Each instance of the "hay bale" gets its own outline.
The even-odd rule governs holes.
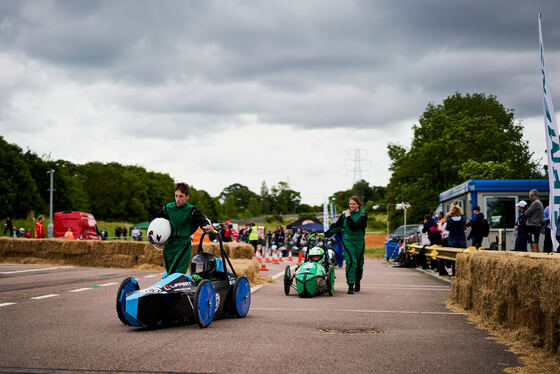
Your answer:
[[[155,249],[149,243],[128,241],[100,241],[82,240],[70,241],[58,239],[24,239],[0,238],[0,261],[14,263],[65,265],[72,265],[94,267],[135,268],[144,270],[157,271],[163,271],[163,259],[162,252]],[[224,243],[224,249],[230,258],[235,269],[239,275],[245,275],[252,284],[262,281],[258,271],[258,263],[253,259],[253,250],[251,245],[244,243]],[[203,249],[221,257],[219,243],[203,243]],[[191,257],[195,255],[198,249],[198,243],[193,243]]]
[[[552,258],[534,258],[514,255],[502,252],[463,254],[457,256],[456,269],[457,275],[452,284],[449,301],[466,310],[470,310],[487,322],[511,329],[519,332],[519,336],[536,346],[542,346],[546,351],[556,354],[560,352],[560,261]]]

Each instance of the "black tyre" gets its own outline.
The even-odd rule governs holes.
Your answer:
[[[116,303],[116,309],[118,317],[121,322],[126,325],[130,325],[130,322],[126,318],[126,297],[133,292],[139,290],[139,286],[137,281],[133,277],[128,277],[122,281],[119,287],[117,292]]]
[[[290,266],[288,264],[285,269],[284,278],[284,289],[286,297],[288,295],[289,295],[293,279],[292,279]]]
[[[212,283],[207,280],[203,280],[198,286],[195,294],[194,301],[194,311],[195,317],[197,322],[200,327],[204,328],[210,325],[213,319],[216,309],[216,296],[214,287]]]
[[[236,279],[233,289],[233,294],[234,312],[238,317],[243,318],[247,315],[250,307],[251,299],[251,293],[250,284],[246,277],[241,276]]]

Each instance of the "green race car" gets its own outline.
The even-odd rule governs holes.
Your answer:
[[[294,288],[300,297],[310,297],[322,294],[328,292],[329,296],[334,295],[334,287],[335,273],[328,254],[322,247],[313,247],[307,253],[305,262],[298,265],[294,274],[291,274],[291,269],[289,265],[285,267],[284,282],[284,290],[286,295],[289,295],[291,288]],[[295,278],[295,285],[293,284]]]

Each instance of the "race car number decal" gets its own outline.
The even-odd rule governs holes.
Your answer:
[[[308,269],[315,268],[315,265],[311,263],[309,264],[307,264],[303,266],[304,269]]]
[[[147,293],[159,293],[162,291],[158,288],[153,287],[151,288],[145,289],[144,292]]]
[[[221,301],[219,293],[216,293],[216,298],[215,311],[216,313],[219,307],[220,303],[220,301]]]

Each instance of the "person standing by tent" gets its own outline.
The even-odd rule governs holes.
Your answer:
[[[38,220],[35,226],[35,238],[44,238],[46,237],[45,230],[43,224],[44,219],[43,216],[39,216],[38,219]]]
[[[344,211],[336,222],[332,224],[326,234],[327,238],[344,229],[342,240],[346,265],[346,278],[348,286],[348,294],[353,294],[360,291],[360,283],[363,272],[365,245],[365,230],[367,226],[367,214],[361,208],[361,200],[356,196],[349,197],[349,209]]]
[[[171,227],[171,234],[164,247],[163,251],[164,263],[167,274],[178,273],[186,273],[189,267],[191,259],[191,235],[200,227],[206,231],[212,230],[210,223],[205,216],[187,201],[190,197],[190,188],[188,184],[184,183],[177,183],[175,187],[175,201],[167,204],[158,212],[158,217],[162,217],[169,220]]]

